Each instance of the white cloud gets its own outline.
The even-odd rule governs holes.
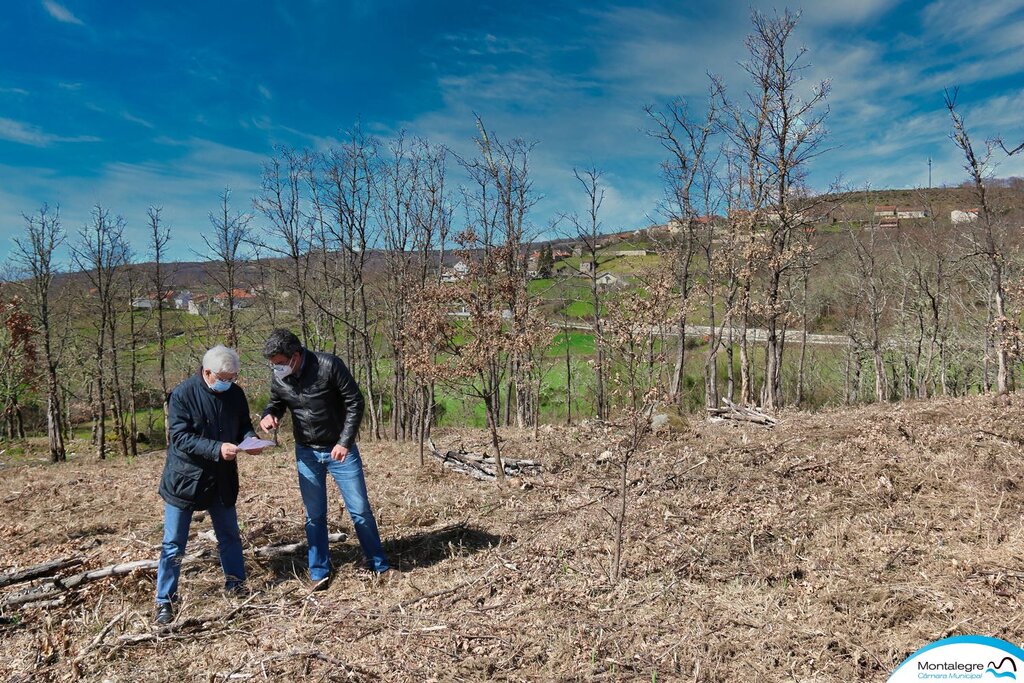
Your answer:
[[[39,147],[46,147],[57,142],[96,142],[101,139],[93,136],[83,136],[65,137],[47,133],[35,126],[23,122],[5,118],[0,118],[0,139],[22,144]]]
[[[50,16],[60,22],[84,26],[84,22],[79,19],[68,9],[54,0],[43,0],[42,5]]]
[[[264,99],[269,100],[273,99],[273,96],[270,90],[266,86],[262,84],[258,84],[257,89],[259,93]]]

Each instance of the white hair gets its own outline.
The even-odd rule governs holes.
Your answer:
[[[223,345],[217,345],[207,351],[204,355],[202,364],[204,369],[209,370],[215,374],[225,372],[234,374],[238,372],[240,368],[240,359],[236,351]]]

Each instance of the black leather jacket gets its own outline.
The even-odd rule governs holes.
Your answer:
[[[357,383],[341,359],[331,354],[304,349],[302,365],[298,374],[281,379],[272,378],[270,400],[263,414],[282,418],[286,408],[291,409],[293,431],[296,443],[328,450],[337,444],[350,449],[355,441],[364,411],[364,400]]]
[[[236,383],[223,393],[213,392],[199,373],[179,384],[170,394],[168,421],[170,439],[159,491],[165,501],[179,508],[189,510],[207,509],[217,499],[228,508],[235,504],[239,487],[236,461],[223,461],[220,451],[222,442],[238,443],[247,436],[255,435],[251,422],[247,400],[243,391]]]

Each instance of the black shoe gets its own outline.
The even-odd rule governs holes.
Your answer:
[[[162,603],[158,605],[155,618],[155,623],[159,625],[166,625],[171,623],[174,619],[174,613],[170,603]]]
[[[246,597],[251,593],[244,583],[233,583],[225,585],[223,592],[224,596],[230,598],[241,598]]]

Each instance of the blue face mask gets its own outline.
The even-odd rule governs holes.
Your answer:
[[[216,379],[214,383],[211,387],[211,390],[219,393],[227,391],[232,385],[232,381],[228,380]]]

